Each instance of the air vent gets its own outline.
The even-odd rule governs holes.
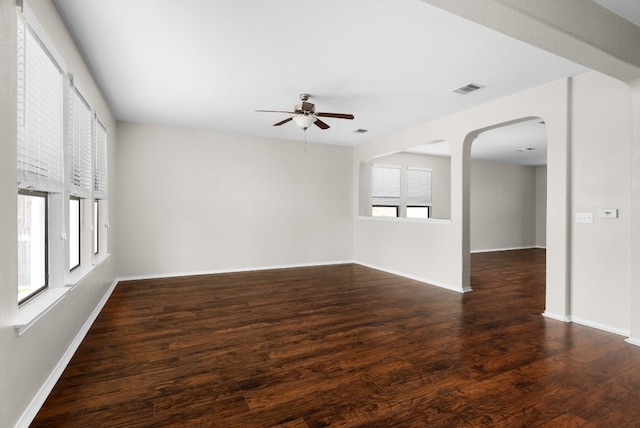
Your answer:
[[[452,90],[452,92],[460,94],[467,94],[483,88],[484,88],[484,86],[479,84],[473,83],[469,83],[465,85]]]
[[[353,132],[358,133],[365,133],[369,131],[365,129],[364,129],[358,129]]]

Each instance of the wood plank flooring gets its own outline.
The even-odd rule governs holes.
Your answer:
[[[640,348],[625,343],[622,337],[593,329],[543,318],[545,253],[538,249],[472,255],[472,292],[462,295],[357,265],[343,265],[126,282],[118,286],[31,426],[36,427],[269,427],[295,428],[336,427],[540,427],[623,427],[640,425]]]

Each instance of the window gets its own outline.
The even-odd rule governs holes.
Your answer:
[[[48,283],[47,258],[47,193],[19,191],[18,197],[18,300],[21,304],[42,290],[46,288]]]
[[[372,183],[371,214],[375,217],[398,217],[427,219],[431,217],[432,193],[432,169],[426,168],[392,165],[373,164],[371,169]]]
[[[98,228],[100,216],[99,215],[99,201],[94,199],[93,206],[93,251],[96,256],[99,252],[99,230]]]
[[[17,112],[18,126],[17,156],[18,196],[18,297],[19,304],[48,288],[60,288],[78,281],[88,272],[92,249],[96,255],[101,247],[106,248],[98,223],[107,207],[107,129],[98,119],[70,73],[66,73],[66,66],[25,3],[23,13],[18,16]]]
[[[69,169],[69,177],[68,179],[70,195],[82,198],[90,198],[92,190],[92,179],[91,175],[92,169],[91,152],[92,148],[92,114],[91,109],[85,99],[79,91],[74,85],[72,76],[69,77],[69,96],[68,125],[69,133],[68,137]]]
[[[411,167],[407,167],[407,186],[406,203],[407,207],[406,218],[430,218],[430,207],[432,203],[432,171],[428,169]]]
[[[63,72],[59,66],[29,26],[23,22],[19,27],[18,83],[18,176],[21,188],[31,188],[44,191],[61,191],[63,187]]]
[[[372,167],[372,216],[385,216],[398,217],[398,211],[400,204],[401,176],[401,168],[398,166],[393,166],[374,164]]]
[[[50,242],[48,238],[52,200],[61,200],[50,196],[62,194],[64,189],[64,164],[63,160],[64,124],[64,75],[61,67],[32,28],[20,18],[18,24],[18,104],[17,108],[18,128],[17,154],[18,194],[18,303],[24,302],[49,286]],[[63,231],[64,225],[59,223],[55,225]]]
[[[68,238],[69,244],[69,270],[73,270],[80,266],[81,258],[81,199],[76,197],[71,197],[69,203],[69,234]]]
[[[105,202],[108,196],[108,174],[107,161],[108,133],[104,125],[96,117],[94,121],[95,126],[94,151],[94,220],[94,254],[99,254],[101,246],[105,247],[102,243],[105,230],[101,224],[108,228],[108,217],[106,212],[107,208]]]
[[[108,194],[107,161],[107,144],[108,134],[104,125],[96,117],[95,122],[95,143],[94,178],[94,197],[97,199],[106,199]]]
[[[427,219],[431,217],[430,212],[430,207],[419,207],[407,206],[407,218],[420,218]]]
[[[396,206],[385,206],[376,205],[372,206],[372,216],[383,217],[398,217],[398,207]]]

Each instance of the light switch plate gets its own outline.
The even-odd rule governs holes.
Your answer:
[[[577,213],[576,216],[576,223],[583,224],[592,224],[593,222],[593,213]]]
[[[605,219],[614,219],[618,218],[618,210],[616,209],[601,209],[599,213],[600,214],[600,218]]]

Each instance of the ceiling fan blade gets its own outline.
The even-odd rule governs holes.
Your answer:
[[[322,129],[326,129],[330,128],[330,126],[324,122],[319,119],[318,119],[313,123],[317,126]]]
[[[272,110],[255,110],[255,112],[266,112],[281,113],[294,114],[296,113],[288,111]]]
[[[345,119],[354,119],[354,115],[351,114],[335,113],[319,112],[321,113],[315,113],[316,116],[323,117],[327,117]]]
[[[273,126],[279,126],[284,124],[292,120],[293,118],[294,117],[290,117],[286,119],[274,124]]]

